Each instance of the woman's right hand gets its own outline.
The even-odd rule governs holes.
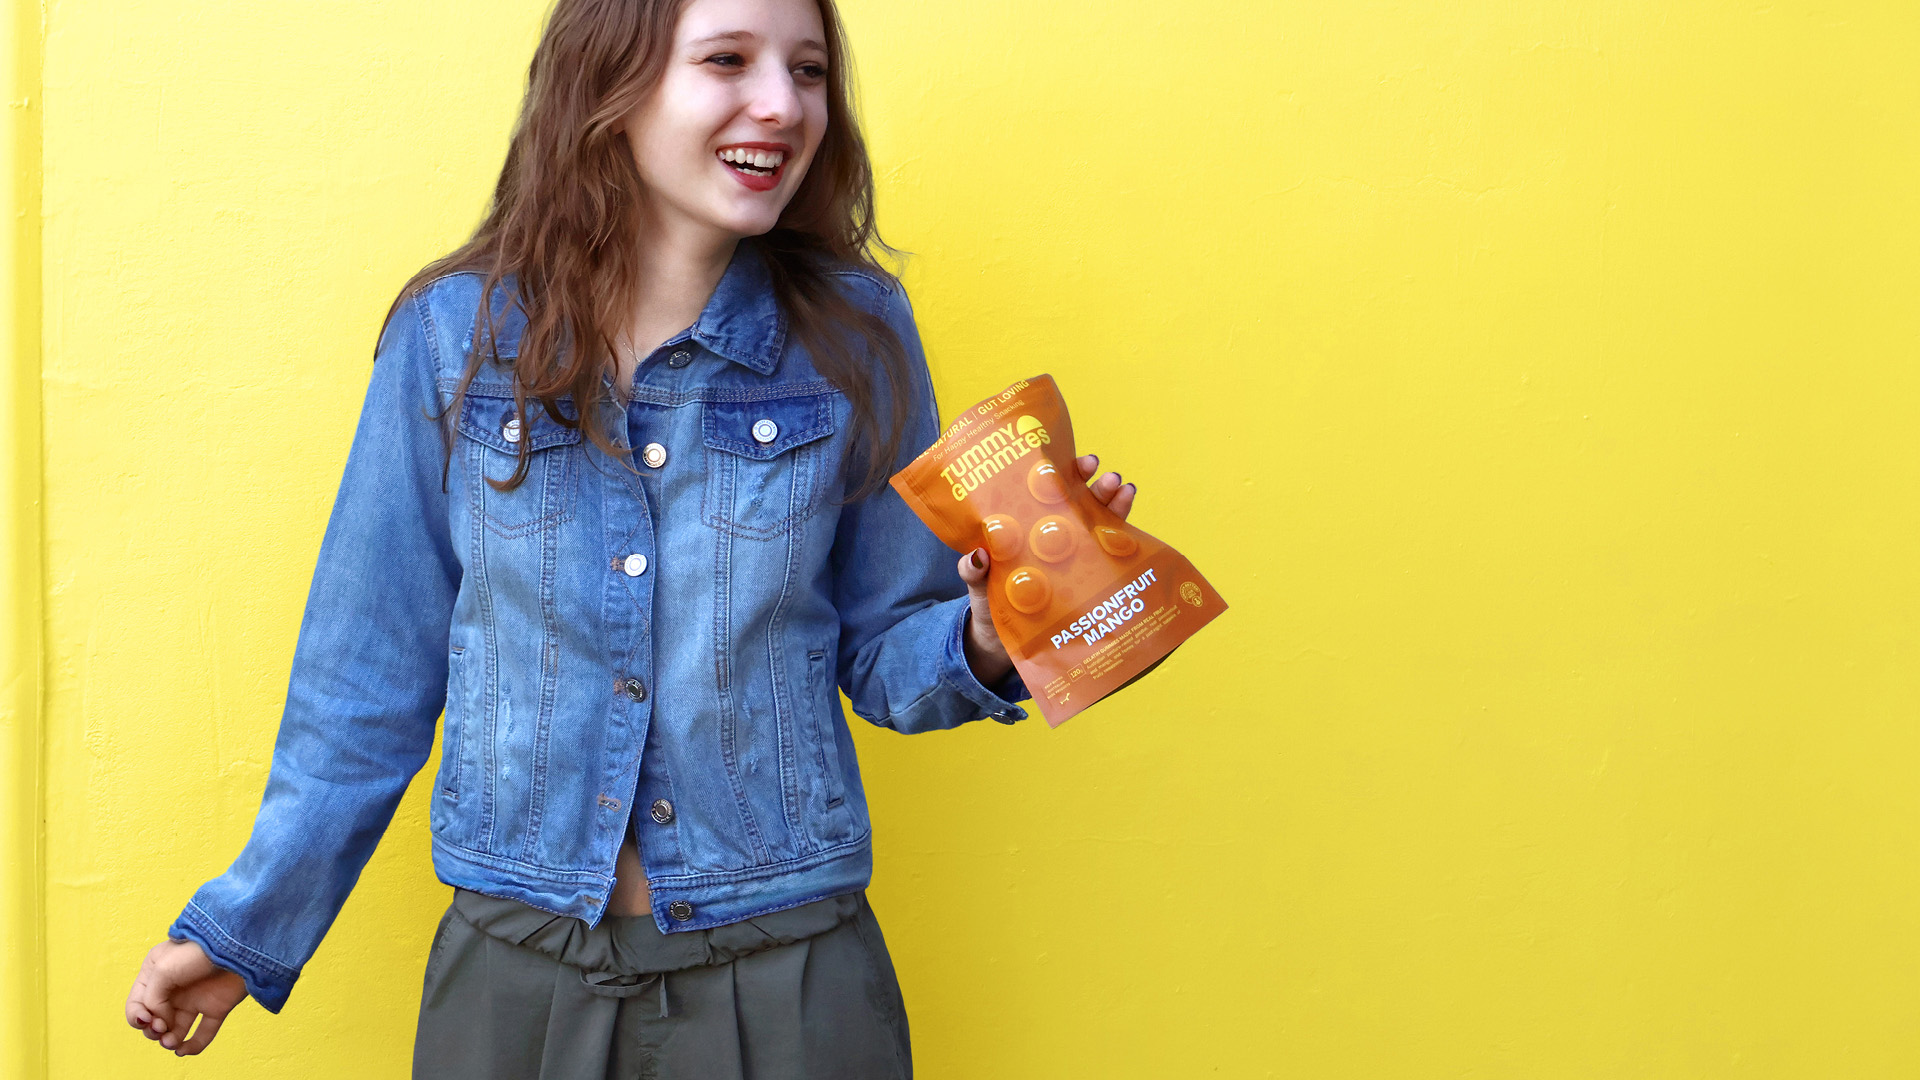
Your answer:
[[[154,947],[147,955],[134,982],[125,1008],[128,1023],[179,1056],[198,1054],[213,1040],[226,1016],[247,996],[244,980],[239,975],[215,965],[196,942],[167,940]],[[197,1031],[191,1031],[196,1016],[202,1017]]]

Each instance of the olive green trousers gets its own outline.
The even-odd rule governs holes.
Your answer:
[[[596,927],[514,902],[458,889],[436,935],[427,965],[414,1056],[415,1080],[815,1080],[903,1080],[912,1076],[908,1027],[899,987],[877,923],[863,893],[834,897],[711,930],[662,934],[649,917],[609,917]]]

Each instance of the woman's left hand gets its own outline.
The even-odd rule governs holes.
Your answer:
[[[958,571],[969,592],[970,612],[964,639],[966,658],[975,677],[984,685],[991,686],[1005,677],[1012,667],[1012,662],[995,629],[988,601],[989,553],[983,546],[961,557]],[[1137,491],[1136,485],[1125,483],[1117,472],[1110,472],[1093,481],[1098,468],[1098,457],[1090,454],[1075,459],[1082,482],[1093,480],[1089,488],[1095,497],[1123,521],[1130,513]]]

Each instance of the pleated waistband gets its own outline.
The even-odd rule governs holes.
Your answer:
[[[543,911],[521,902],[457,888],[452,904],[453,914],[488,936],[538,952],[556,961],[585,971],[620,976],[637,976],[718,964],[823,933],[854,917],[863,902],[864,893],[845,894],[706,930],[663,934],[649,915],[606,917],[596,928],[577,918]]]

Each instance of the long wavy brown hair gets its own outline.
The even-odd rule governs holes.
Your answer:
[[[475,271],[485,276],[473,339],[476,344],[449,410],[457,410],[486,353],[500,362],[494,333],[501,286],[528,323],[513,359],[515,409],[524,430],[534,403],[559,425],[577,426],[594,445],[620,461],[625,453],[612,442],[599,409],[576,406],[601,399],[619,331],[632,314],[643,187],[620,123],[653,90],[662,75],[684,0],[557,0],[530,66],[528,88],[487,216],[466,244],[416,273],[396,299],[394,309],[417,289],[450,272]],[[852,109],[845,34],[833,0],[818,0],[827,45],[828,126],[807,174],[773,230],[757,240],[794,338],[807,347],[820,374],[843,393],[853,405],[846,498],[857,499],[883,486],[897,455],[910,404],[911,377],[903,343],[884,321],[852,304],[827,277],[833,264],[860,266],[892,279],[876,253],[892,253],[875,229],[873,171]],[[519,442],[516,472],[495,487],[517,486],[529,472],[530,440]],[[577,404],[571,415],[561,407],[563,398]]]

